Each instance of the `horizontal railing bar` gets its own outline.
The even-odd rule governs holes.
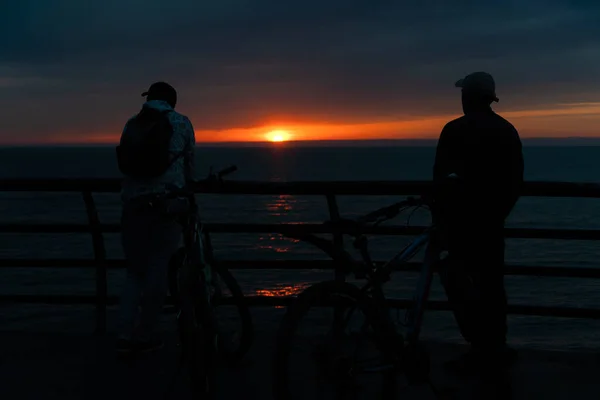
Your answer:
[[[507,310],[509,314],[536,316],[573,318],[594,319],[600,319],[600,309],[592,308],[559,307],[557,306],[537,306],[516,304],[508,305]],[[287,306],[296,298],[289,296],[284,297],[268,296],[248,296],[248,302],[253,306]],[[440,301],[432,300],[427,302],[427,310],[434,311],[448,311],[452,309],[447,301]],[[412,301],[408,299],[388,299],[388,305],[393,308],[405,309],[412,305]]]
[[[62,224],[58,223],[32,224],[8,223],[2,223],[0,226],[0,232],[3,233],[84,233],[88,234],[92,231],[90,225],[86,224],[80,224],[66,223]],[[99,226],[103,233],[115,232],[116,233],[120,232],[120,227],[116,224],[103,224]]]
[[[98,262],[93,259],[36,259],[16,258],[14,259],[0,259],[0,268],[82,268],[97,268]],[[123,269],[126,265],[126,259],[108,259],[104,261],[104,263],[108,269]]]
[[[557,306],[537,306],[516,304],[508,305],[508,314],[550,317],[578,318],[589,319],[600,319],[600,309],[592,308],[561,307]],[[60,296],[56,295],[0,295],[0,304],[4,303],[35,304],[61,304],[65,305],[82,304],[95,304],[95,296],[83,295]],[[290,296],[247,296],[246,300],[250,306],[286,306],[293,302],[296,297]],[[427,303],[427,309],[433,311],[446,311],[450,310],[449,302],[432,300]],[[405,309],[413,303],[408,299],[388,299],[389,306],[394,308]],[[109,296],[107,299],[107,305],[117,305],[119,300],[117,296]],[[166,303],[172,304],[170,297]],[[227,298],[224,304],[231,303]]]
[[[334,224],[314,224],[292,223],[273,224],[231,223],[206,223],[206,230],[212,233],[270,233],[293,234],[328,234],[348,231],[336,228]],[[537,239],[582,240],[600,240],[600,230],[586,229],[554,229],[532,228],[505,228],[505,237],[510,238]],[[37,224],[3,223],[0,227],[0,233],[90,233],[90,225],[82,224]],[[427,228],[423,226],[368,226],[362,231],[366,234],[381,235],[418,235]],[[103,233],[119,233],[121,229],[120,224],[103,224],[99,226]]]
[[[12,294],[8,295],[4,294],[0,296],[0,304],[6,303],[37,304],[52,304],[73,305],[82,304],[80,305],[96,304],[96,296],[92,295],[44,295]],[[113,306],[118,304],[119,300],[119,296],[107,296],[107,300],[106,305],[109,305]],[[172,304],[172,301],[169,295],[166,301],[167,304]]]
[[[334,261],[321,259],[309,260],[254,260],[215,260],[214,264],[233,270],[272,270],[276,269],[287,270],[334,270]],[[508,264],[505,268],[505,275],[552,277],[591,278],[600,278],[600,268],[588,267],[583,267],[523,265]],[[0,268],[17,268],[21,267],[42,268],[97,268],[97,262],[91,259],[16,259],[0,259]],[[126,261],[122,259],[110,259],[105,262],[107,269],[123,269],[126,265]],[[423,264],[416,262],[410,262],[400,268],[405,271],[418,272]],[[377,261],[376,265],[382,265],[384,261]]]
[[[199,181],[195,189],[200,193],[243,194],[270,195],[278,194],[301,195],[321,195],[325,194],[344,195],[406,195],[426,193],[431,189],[431,181],[307,181],[285,182],[266,182],[228,180],[222,183],[207,181]],[[59,192],[76,192],[87,191],[99,193],[118,193],[121,189],[121,180],[117,178],[71,179],[34,179],[0,179],[0,191],[36,191]],[[522,196],[567,197],[587,197],[596,198],[600,197],[600,186],[595,183],[583,183],[540,181],[531,181],[524,184],[522,192]]]

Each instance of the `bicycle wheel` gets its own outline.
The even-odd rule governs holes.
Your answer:
[[[185,248],[180,248],[171,258],[169,263],[168,272],[168,281],[169,293],[176,309],[180,309],[180,304],[179,281],[179,272],[185,260],[186,253],[185,252]]]
[[[313,285],[300,294],[295,302],[288,308],[278,332],[273,363],[273,392],[276,400],[287,400],[312,398],[365,399],[391,399],[395,397],[396,389],[395,375],[396,369],[396,360],[393,340],[395,336],[392,332],[389,324],[385,323],[373,301],[362,293],[356,286],[342,282],[328,281]],[[340,333],[342,329],[335,329],[333,335],[329,331],[333,323],[331,307],[337,308],[343,317],[340,328],[351,328],[350,317],[356,315],[363,318],[359,321],[360,331],[356,333]],[[358,339],[370,360],[357,361],[357,352],[351,357],[340,355],[346,339]],[[317,343],[316,349],[307,349],[307,343],[313,341],[315,333],[321,330],[328,330],[325,343]],[[306,382],[294,387],[293,380],[313,374],[317,379],[316,385]],[[293,350],[300,350],[301,356],[310,358],[308,363],[292,359],[291,354]],[[310,333],[303,335],[299,332],[300,323],[304,320],[310,324]],[[334,394],[324,395],[313,393],[323,386],[330,386]],[[318,312],[316,319],[307,317],[308,312],[312,309]],[[367,379],[364,385],[356,384],[359,377]],[[295,366],[298,370],[292,371]]]
[[[213,283],[215,289],[211,301],[215,317],[216,329],[219,335],[217,347],[220,355],[227,364],[237,364],[246,354],[254,341],[254,330],[251,312],[239,285],[231,273],[225,268],[217,265],[211,267],[216,274],[216,278]],[[185,258],[185,249],[180,249],[172,258],[169,266],[168,277],[170,294],[176,307],[180,307],[179,273]]]
[[[254,330],[252,317],[249,306],[239,285],[229,270],[225,268],[215,265],[212,270],[217,273],[218,281],[214,284],[220,289],[215,292],[212,299],[215,314],[218,336],[218,347],[219,354],[227,363],[232,364],[240,361],[247,353],[252,345],[254,338]],[[235,310],[225,311],[231,307]]]
[[[204,283],[199,280],[180,274],[179,279],[179,288],[187,288],[182,291],[183,295],[180,299],[180,312],[178,318],[182,355],[187,365],[193,397],[211,399],[215,398],[216,374],[216,361],[215,336],[208,302]]]

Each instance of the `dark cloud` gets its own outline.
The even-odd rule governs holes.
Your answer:
[[[600,3],[556,1],[466,1],[312,0],[283,2],[274,0],[162,1],[143,0],[88,2],[76,0],[22,0],[0,6],[0,116],[4,128],[0,135],[63,132],[103,132],[120,128],[124,119],[140,105],[139,93],[153,80],[163,79],[172,82],[181,92],[181,109],[195,117],[197,128],[213,129],[250,126],[277,119],[356,122],[455,112],[459,109],[453,82],[470,71],[487,70],[497,78],[501,109],[514,109],[545,106],[568,101],[591,101],[600,90]]]

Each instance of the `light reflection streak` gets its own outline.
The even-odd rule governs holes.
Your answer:
[[[299,243],[299,240],[286,237],[281,234],[277,233],[269,233],[259,238],[259,243],[257,248],[261,250],[268,250],[272,251],[276,253],[286,253],[291,252],[293,244]]]
[[[289,195],[283,195],[279,195],[273,196],[272,200],[266,204],[266,206],[270,216],[280,216],[288,214],[294,209],[294,206],[297,201],[293,196]]]
[[[310,284],[306,282],[297,283],[286,285],[282,284],[271,288],[256,289],[255,294],[259,296],[272,297],[280,297],[293,296],[297,295],[307,288]],[[284,308],[284,306],[274,306],[278,309]]]
[[[289,253],[292,249],[292,245],[298,243],[299,240],[286,237],[278,233],[269,233],[259,237],[259,243],[257,248],[261,250],[269,250],[278,253]],[[290,195],[275,195],[265,204],[270,217],[281,217],[290,213],[294,209],[297,199]]]

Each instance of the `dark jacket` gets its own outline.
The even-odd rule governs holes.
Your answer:
[[[518,200],[523,179],[524,166],[521,143],[517,130],[504,119],[489,109],[484,111],[469,113],[448,123],[442,130],[437,147],[433,174],[436,205],[434,215],[438,220],[466,224],[488,225],[499,227],[504,225],[504,221]],[[452,181],[447,178],[449,174],[456,174],[459,178]]]

